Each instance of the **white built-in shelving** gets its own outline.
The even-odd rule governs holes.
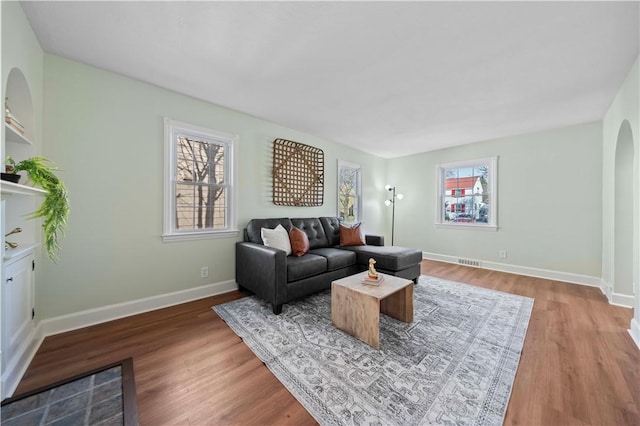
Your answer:
[[[6,196],[15,195],[27,195],[31,196],[36,195],[46,195],[47,191],[41,189],[26,185],[19,184],[8,181],[3,180],[0,185],[0,190],[3,200]]]
[[[5,130],[5,138],[7,142],[12,142],[26,144],[31,145],[34,143],[23,134],[10,125],[4,122]]]
[[[41,235],[39,228],[40,221],[31,219],[30,214],[36,211],[46,191],[28,185],[2,180],[0,184],[1,201],[0,228],[0,244],[3,248],[0,317],[0,329],[1,399],[10,395],[15,388],[25,367],[24,360],[29,359],[25,352],[34,328],[36,249],[40,245]],[[4,138],[1,148],[3,173],[5,157],[10,156],[17,162],[35,156],[36,148],[34,141],[36,136],[34,108],[27,78],[19,68],[12,68],[8,75],[4,94],[12,116],[24,126],[24,134],[5,122],[4,113],[2,118]],[[10,233],[18,227],[22,232]],[[8,240],[14,248],[4,244]],[[28,182],[23,175],[22,180]]]

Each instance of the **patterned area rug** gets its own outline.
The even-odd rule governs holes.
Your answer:
[[[252,296],[213,307],[220,317],[233,329],[321,425],[355,425],[372,424],[395,425],[444,424],[467,425],[502,425],[533,305],[533,299],[421,275],[414,289],[414,323],[407,324],[381,314],[380,321],[380,351],[331,326],[331,292],[326,291],[284,306],[282,315],[272,314],[271,306]]]

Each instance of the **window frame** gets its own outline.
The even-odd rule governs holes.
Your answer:
[[[495,231],[499,230],[497,209],[498,205],[498,195],[497,191],[498,185],[498,156],[484,158],[443,163],[436,164],[436,180],[437,184],[436,193],[436,206],[435,227],[445,229],[461,229],[472,230]],[[445,180],[445,170],[450,169],[473,167],[479,166],[488,166],[489,208],[489,222],[485,223],[479,222],[470,223],[466,222],[457,223],[444,220],[444,198],[446,197]]]
[[[237,148],[238,136],[230,133],[224,132],[182,122],[165,117],[164,122],[165,149],[164,162],[164,195],[163,228],[162,239],[165,242],[219,238],[236,238],[239,234],[237,227],[238,198],[237,191]],[[177,164],[177,142],[178,136],[186,136],[225,145],[225,184],[227,188],[225,194],[228,207],[225,219],[226,227],[214,229],[210,228],[196,230],[176,230],[176,186]]]
[[[359,164],[337,159],[337,177],[336,186],[337,190],[336,201],[337,201],[336,208],[336,213],[337,217],[340,217],[340,178],[340,173],[343,168],[356,170],[356,199],[353,205],[357,208],[357,213],[353,222],[350,222],[345,220],[344,223],[356,223],[361,222],[363,218],[362,213],[363,200],[362,191],[362,169]]]

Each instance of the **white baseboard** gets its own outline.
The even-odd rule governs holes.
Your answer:
[[[610,304],[623,307],[629,308],[633,308],[634,298],[632,295],[626,295],[613,292],[613,285],[609,282],[603,279],[600,286],[601,290],[606,297]]]
[[[493,262],[482,260],[478,260],[480,268],[505,272],[528,276],[572,283],[594,287],[601,287],[601,279],[597,277],[551,270]],[[423,252],[423,258],[426,259],[458,264],[461,257],[431,253],[427,252]]]
[[[606,296],[607,300],[610,301],[612,300],[613,288],[612,284],[602,279],[601,282],[600,288],[602,293]]]
[[[238,289],[237,284],[232,280],[222,282],[126,302],[101,307],[43,320],[38,323],[25,342],[5,368],[2,377],[2,399],[11,396],[45,337],[125,317],[163,308],[233,291]]]
[[[43,337],[38,334],[38,326],[31,331],[28,337],[18,349],[11,359],[4,368],[1,387],[2,391],[1,400],[9,397],[13,394],[26,370],[43,340]]]
[[[187,302],[232,291],[238,289],[237,284],[232,280],[228,281],[155,296],[87,310],[75,313],[44,320],[39,324],[45,337],[117,319]]]
[[[638,313],[636,313],[636,316],[631,320],[629,332],[633,340],[638,348],[640,349],[640,321],[638,321]]]
[[[613,292],[609,299],[609,303],[613,305],[629,308],[633,308],[634,296],[626,295]]]
[[[591,276],[563,272],[501,263],[481,260],[469,259],[464,259],[478,262],[478,265],[461,263],[465,266],[472,266],[487,269],[552,280],[566,282],[593,287],[598,287],[607,298],[610,304],[628,308],[633,308],[634,297],[612,292],[612,286],[600,278]],[[459,257],[454,256],[423,252],[423,258],[426,259],[440,261],[449,263],[460,264]]]

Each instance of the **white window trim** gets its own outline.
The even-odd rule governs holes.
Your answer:
[[[497,209],[498,203],[497,189],[498,171],[498,156],[485,158],[455,162],[441,163],[436,166],[436,180],[437,184],[436,199],[436,216],[435,227],[441,229],[457,229],[487,231],[495,231],[499,230]],[[470,167],[471,166],[485,164],[489,165],[489,173],[488,177],[490,190],[490,222],[485,224],[475,223],[463,223],[465,224],[448,223],[443,220],[443,194],[444,178],[445,169]]]
[[[339,218],[340,213],[339,186],[340,182],[339,178],[340,178],[339,174],[341,167],[357,169],[357,186],[356,190],[358,195],[357,198],[357,211],[358,213],[354,223],[362,222],[363,218],[362,183],[362,170],[361,165],[354,163],[342,160],[337,160],[337,179],[336,183],[337,191],[338,196],[336,200],[337,201],[336,208],[336,214]]]
[[[214,130],[170,119],[165,116],[164,121],[165,145],[164,168],[164,197],[163,220],[163,231],[162,236],[163,242],[167,242],[206,239],[219,238],[236,238],[239,234],[237,223],[238,209],[237,148],[238,136],[233,134]],[[230,169],[227,176],[231,181],[228,195],[229,199],[229,207],[227,221],[227,227],[223,229],[215,229],[180,231],[175,231],[175,191],[174,178],[176,174],[176,149],[174,142],[176,134],[188,135],[197,138],[213,139],[220,140],[230,148],[225,155],[229,155],[228,164]]]

